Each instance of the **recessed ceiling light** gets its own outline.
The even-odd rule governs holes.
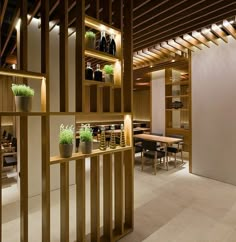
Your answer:
[[[175,62],[175,59],[172,59],[171,62]]]
[[[136,80],[141,80],[143,78],[136,78]]]
[[[150,69],[151,68],[154,66],[150,65]]]

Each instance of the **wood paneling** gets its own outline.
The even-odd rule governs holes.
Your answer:
[[[134,120],[150,120],[151,116],[151,112],[150,111],[151,103],[150,90],[151,89],[147,90],[134,91],[133,96],[133,116]]]

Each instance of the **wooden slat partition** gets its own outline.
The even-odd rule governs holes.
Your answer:
[[[91,194],[90,196],[91,204],[91,217],[90,221],[91,225],[91,241],[95,242],[96,241],[100,241],[100,181],[99,183],[100,177],[100,171],[99,160],[99,156],[95,156],[91,157],[91,165],[90,167],[91,171],[90,176],[91,182],[90,180],[91,186],[90,190]]]
[[[20,236],[21,242],[28,242],[28,117],[24,116],[23,116],[21,117],[20,118],[20,167],[20,217],[20,229],[21,233]]]
[[[104,231],[103,235],[104,237],[107,241],[111,241],[112,240],[113,230],[112,232],[113,226],[113,220],[112,213],[113,209],[112,190],[112,156],[111,154],[107,154],[103,156],[103,219],[104,223],[103,225]]]
[[[50,181],[50,167],[49,163],[50,159],[50,142],[48,142],[48,138],[50,135],[50,120],[49,116],[41,116],[41,126],[42,148],[42,207],[42,241],[50,241]],[[50,94],[49,89],[50,85],[49,84],[49,1],[42,1],[41,6],[41,72],[45,74],[45,80],[46,92],[42,93],[41,92],[42,98],[46,104],[45,108],[47,113],[50,111],[49,94]]]
[[[0,209],[0,224],[1,222],[0,231],[0,242],[2,242],[2,179],[0,179],[0,190],[1,188],[0,195],[0,206],[1,204]],[[0,133],[2,139],[2,118],[0,115]],[[2,174],[2,157],[0,154],[0,174]]]
[[[86,208],[85,195],[86,197],[85,188],[85,159],[78,159],[80,160],[76,160],[76,229],[77,233],[76,235],[77,241],[79,241],[83,242],[86,240],[85,237],[85,229],[86,213],[85,215]]]
[[[123,202],[124,196],[123,191],[124,193],[124,175],[123,154],[122,152],[118,152],[114,154],[114,167],[115,183],[114,187],[115,187],[115,228],[115,234],[123,234],[124,230],[124,206]]]
[[[61,242],[69,241],[69,163],[63,163],[61,164],[60,165],[60,210],[60,220],[61,222],[60,235]]]
[[[128,228],[133,228],[134,222],[133,211],[134,197],[133,190],[134,182],[133,159],[133,155],[132,150],[126,150],[128,151],[124,151],[124,158],[125,174],[124,172],[125,180],[125,227]]]

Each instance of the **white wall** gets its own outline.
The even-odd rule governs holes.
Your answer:
[[[41,117],[29,117],[28,135],[29,141],[29,191],[29,196],[33,196],[41,193],[41,168],[42,164],[41,157]],[[57,112],[59,111],[59,33],[58,35],[59,28],[57,27],[50,32],[50,110]],[[32,71],[41,72],[41,43],[40,30],[38,27],[38,21],[34,18],[28,27],[28,70]],[[61,123],[71,125],[71,124],[75,125],[75,116],[54,116],[50,118],[50,156],[59,155],[58,140],[59,128]],[[75,95],[74,91],[75,81],[75,76],[74,72],[75,68],[74,48],[75,44],[75,34],[69,38],[69,51],[68,49],[69,57],[69,97],[70,111],[74,111],[75,105]],[[41,82],[37,80],[33,80],[28,83],[36,90],[36,94],[33,100],[33,111],[40,111],[40,87]],[[55,189],[59,187],[59,165],[54,165],[51,169],[51,189]],[[73,161],[70,165],[70,183],[74,183],[74,178],[75,174]]]
[[[151,90],[151,98],[152,102],[151,103],[152,107],[151,114],[152,132],[157,133],[161,133],[165,134],[165,70],[161,70],[152,73]]]
[[[235,66],[236,60],[236,42],[233,38],[229,38],[229,44],[219,41],[219,47],[212,44],[211,48],[204,48],[203,50],[194,52],[192,56],[192,151],[193,173],[236,185],[236,124],[236,70]]]

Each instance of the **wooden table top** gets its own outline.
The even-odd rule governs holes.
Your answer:
[[[178,143],[182,141],[182,139],[169,137],[161,136],[146,134],[138,134],[133,136],[134,138],[138,138],[146,140],[154,141],[158,142],[165,143],[169,144]]]

